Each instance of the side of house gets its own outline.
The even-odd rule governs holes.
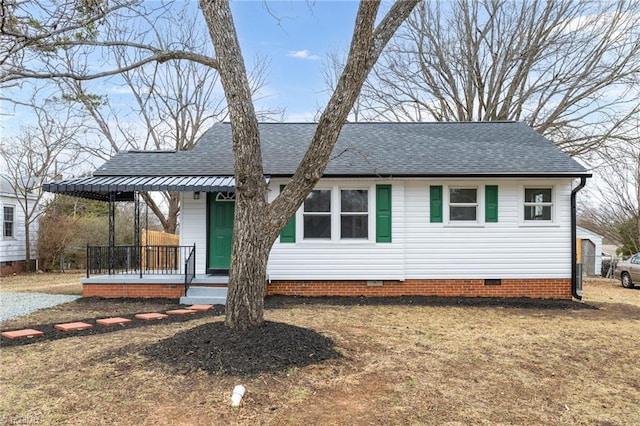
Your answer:
[[[25,234],[25,220],[24,213],[16,196],[8,191],[0,191],[0,213],[1,217],[0,228],[0,275],[22,272],[26,269],[25,258],[26,241]],[[35,266],[35,262],[38,233],[38,222],[36,221],[30,225],[31,257],[32,266]]]
[[[574,180],[570,178],[552,179],[480,178],[416,179],[327,178],[322,180],[273,246],[268,265],[267,294],[326,295],[419,295],[571,298],[571,221],[570,198]],[[185,193],[182,201],[181,244],[205,247],[211,240],[213,194],[196,200],[192,193]],[[288,179],[274,177],[269,184],[269,202],[275,198]],[[197,270],[210,268],[209,250],[198,250]]]

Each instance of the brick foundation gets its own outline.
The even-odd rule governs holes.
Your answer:
[[[125,298],[160,298],[177,299],[184,296],[184,284],[124,284],[110,283],[106,284],[100,283],[83,283],[83,297]]]
[[[425,296],[464,297],[490,297],[564,299],[571,299],[571,279],[503,279],[499,285],[486,285],[484,279],[411,279],[403,281],[383,281],[382,285],[374,286],[367,285],[367,281],[273,281],[266,286],[266,295],[330,296],[352,296],[385,297],[417,295]]]
[[[266,295],[329,296],[353,296],[384,297],[420,295],[425,296],[464,297],[491,297],[563,299],[571,300],[571,279],[503,279],[499,285],[486,285],[484,279],[412,279],[403,281],[382,281],[382,285],[371,286],[365,281],[273,281],[266,285]],[[176,299],[184,295],[184,284],[147,284],[83,283],[83,297],[130,298],[147,298],[154,297]],[[210,287],[217,287],[223,285],[217,284]]]

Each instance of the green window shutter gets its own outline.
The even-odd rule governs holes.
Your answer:
[[[280,243],[296,243],[296,218],[294,213],[290,220],[287,224],[283,229],[280,235]],[[284,189],[286,185],[280,185],[280,193]]]
[[[433,223],[439,223],[443,222],[443,186],[430,186],[430,221]]]
[[[376,185],[376,242],[383,243],[388,243],[392,242],[392,186],[387,184],[385,185]]]
[[[498,222],[498,185],[486,185],[485,188],[485,222]]]

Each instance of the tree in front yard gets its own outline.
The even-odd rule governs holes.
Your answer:
[[[201,1],[201,7],[209,27],[218,61],[218,68],[229,107],[235,164],[236,200],[234,233],[225,324],[232,328],[243,329],[259,325],[263,322],[263,299],[268,255],[277,236],[322,176],[342,127],[359,94],[366,78],[388,41],[416,5],[417,1],[396,1],[376,26],[380,1],[362,1],[358,10],[349,53],[345,65],[332,96],[320,117],[311,144],[291,180],[280,195],[269,205],[266,201],[267,187],[264,178],[257,119],[252,100],[248,78],[228,2],[222,1]]]
[[[183,60],[190,61],[215,69],[218,73],[223,87],[232,128],[236,190],[236,201],[233,244],[225,325],[235,329],[245,329],[262,324],[266,265],[271,246],[288,221],[322,176],[342,127],[367,77],[389,40],[420,0],[396,0],[383,15],[380,0],[361,1],[356,15],[351,45],[345,65],[331,97],[320,117],[308,150],[285,190],[269,205],[266,200],[267,190],[263,171],[258,121],[244,59],[241,52],[229,2],[224,0],[200,0],[200,6],[215,52],[215,57],[185,46],[149,45],[131,36],[132,27],[124,27],[121,33],[110,31],[117,20],[132,16],[142,19],[151,19],[164,9],[167,14],[171,2],[159,4],[155,9],[144,2],[133,0],[109,0],[101,2],[64,0],[51,5],[42,0],[2,3],[4,19],[0,22],[3,41],[0,51],[0,60],[5,65],[0,74],[0,85],[7,86],[25,79],[70,79],[82,81],[117,75],[151,63]],[[100,70],[74,69],[73,64],[64,60],[73,49],[88,49],[101,50],[106,58],[117,48],[135,49],[142,55],[133,55],[131,63],[112,63]],[[35,56],[38,61],[28,61]]]

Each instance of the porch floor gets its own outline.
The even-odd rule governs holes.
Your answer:
[[[113,283],[124,284],[175,284],[184,283],[184,274],[143,274],[141,279],[140,274],[113,274],[111,275],[99,275],[81,279],[81,284],[109,284]],[[228,284],[228,276],[211,275],[203,274],[198,274],[193,280],[190,285],[192,286],[217,284],[222,285]]]

